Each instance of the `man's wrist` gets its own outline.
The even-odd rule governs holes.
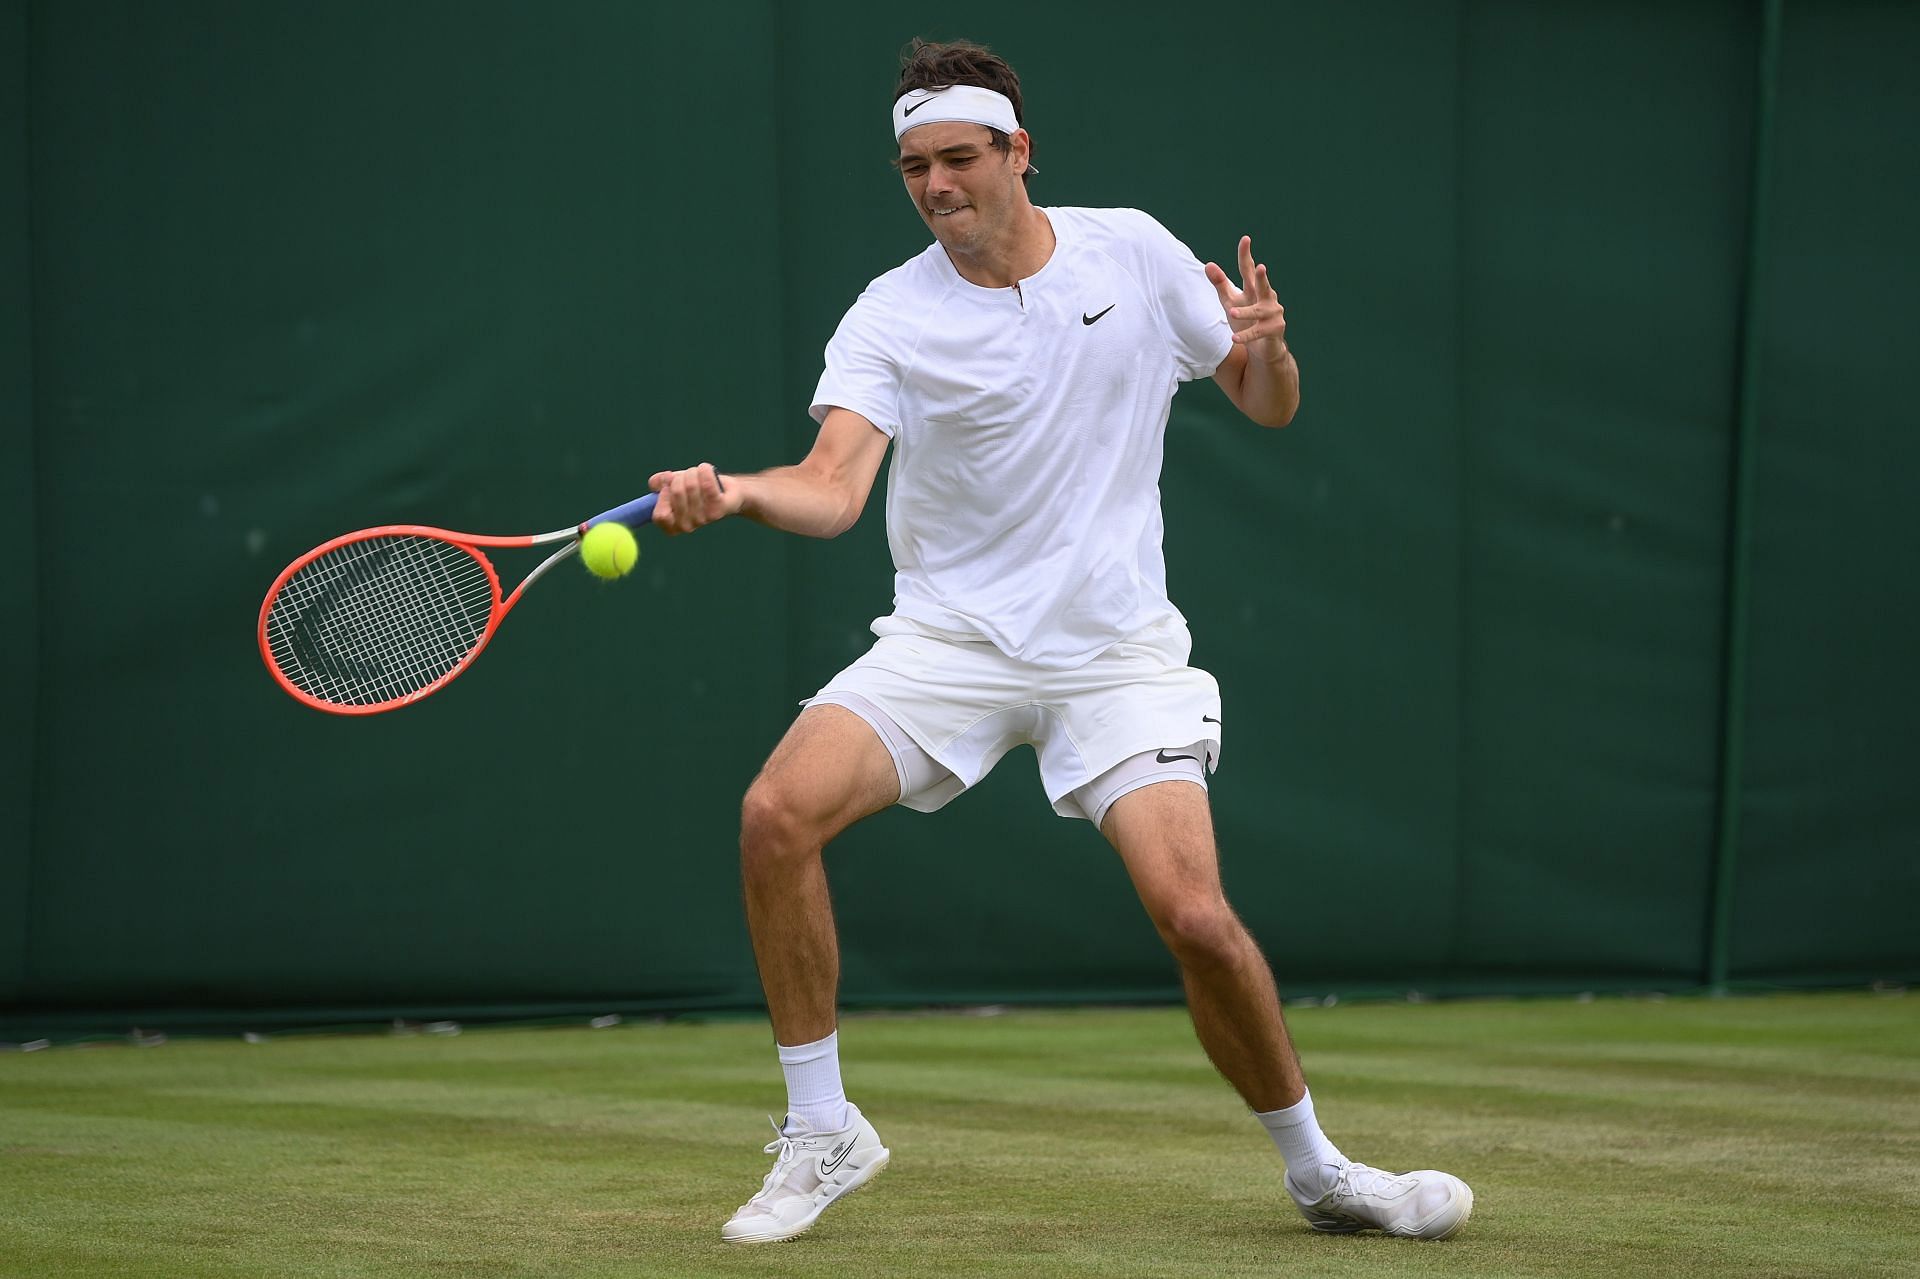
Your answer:
[[[1292,360],[1291,352],[1282,338],[1276,342],[1278,349],[1277,354],[1271,354],[1261,349],[1266,343],[1256,343],[1252,351],[1253,358],[1262,364],[1276,371],[1284,369]]]
[[[723,476],[716,472],[716,480],[720,485],[722,496],[721,509],[725,515],[748,515],[752,502],[751,486],[744,481],[744,477],[729,475]]]

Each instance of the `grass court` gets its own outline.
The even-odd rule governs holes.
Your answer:
[[[1393,1169],[1442,1166],[1474,1185],[1476,1216],[1458,1239],[1441,1244],[1312,1235],[1285,1201],[1272,1145],[1205,1061],[1179,1008],[850,1017],[841,1033],[849,1088],[895,1153],[889,1170],[790,1244],[739,1249],[719,1242],[718,1228],[771,1166],[761,1149],[783,1097],[764,1022],[679,1022],[606,1028],[475,1029],[456,1036],[320,1035],[73,1047],[0,1055],[0,1274],[46,1276],[1174,1276],[1215,1279],[1233,1276],[1872,1277],[1920,1274],[1920,1002],[1901,993],[1375,1004],[1289,1009],[1325,1127],[1350,1156]]]

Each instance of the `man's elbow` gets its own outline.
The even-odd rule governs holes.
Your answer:
[[[1299,405],[1299,398],[1297,394],[1281,402],[1242,406],[1242,411],[1252,422],[1269,429],[1279,429],[1289,425],[1296,415]]]
[[[835,538],[848,531],[855,525],[863,512],[867,494],[863,492],[844,491],[838,494],[839,501],[827,530],[821,535],[827,539]]]

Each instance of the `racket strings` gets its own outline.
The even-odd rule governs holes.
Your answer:
[[[387,535],[339,546],[303,566],[285,582],[269,610],[266,631],[271,658],[290,684],[316,699],[340,706],[368,706],[398,700],[423,691],[452,672],[484,642],[497,597],[494,582],[475,553],[457,544],[419,535]]]

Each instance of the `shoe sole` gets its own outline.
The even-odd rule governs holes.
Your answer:
[[[811,1228],[827,1209],[872,1182],[890,1163],[890,1150],[883,1148],[877,1158],[863,1168],[806,1218],[793,1228],[783,1233],[751,1235],[729,1238],[723,1234],[723,1241],[735,1244],[753,1244],[782,1243],[797,1238]]]

